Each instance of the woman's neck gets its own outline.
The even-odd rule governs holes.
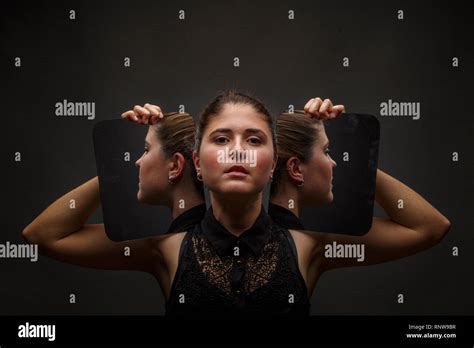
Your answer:
[[[211,193],[211,202],[213,214],[217,221],[223,225],[228,231],[234,235],[239,236],[253,225],[261,212],[262,206],[262,193],[249,197],[250,196],[241,197],[234,197],[230,199],[228,196],[224,197]]]
[[[168,205],[172,212],[172,218],[174,219],[185,211],[205,202],[202,195],[200,195],[192,184],[186,185],[181,185],[175,188],[171,194],[171,199]]]
[[[275,195],[271,197],[270,202],[273,204],[278,205],[284,208],[289,210],[299,218],[300,210],[299,193],[296,188],[289,188],[286,186],[282,186],[279,190]]]

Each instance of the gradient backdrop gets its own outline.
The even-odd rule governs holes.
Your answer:
[[[166,111],[177,111],[180,105],[195,117],[219,91],[232,87],[255,95],[264,101],[272,113],[276,114],[293,105],[300,110],[309,98],[319,96],[344,104],[348,112],[374,114],[380,122],[379,167],[417,191],[451,220],[452,229],[445,239],[433,248],[417,255],[379,265],[328,272],[319,279],[312,301],[312,313],[318,315],[474,314],[472,265],[474,260],[473,213],[473,127],[472,100],[473,54],[471,32],[472,6],[463,2],[399,1],[241,1],[138,1],[72,1],[66,4],[47,1],[4,3],[0,4],[0,63],[2,114],[2,138],[1,155],[3,176],[0,242],[22,243],[21,230],[58,197],[96,175],[92,136],[93,127],[98,121],[116,118],[136,104],[152,103],[160,105]],[[0,314],[163,314],[164,310],[161,290],[152,276],[137,272],[93,270],[65,264],[41,256],[36,263],[23,259],[0,259]],[[64,101],[95,102],[95,118],[55,116],[55,103]],[[420,103],[420,118],[382,116],[380,104],[389,101]],[[102,222],[99,210],[88,222]],[[397,304],[397,296],[404,293],[405,304]],[[76,294],[76,304],[69,304],[70,293]],[[385,216],[377,205],[374,215]],[[21,153],[21,161],[15,161],[16,152]],[[453,247],[458,247],[459,255],[453,256]],[[453,162],[453,153],[458,153],[458,160]],[[127,56],[131,66],[124,65]]]

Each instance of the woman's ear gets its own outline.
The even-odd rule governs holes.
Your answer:
[[[200,170],[200,161],[199,157],[198,152],[194,150],[192,155],[192,159],[196,170],[198,173]]]
[[[304,180],[302,172],[301,163],[300,159],[295,156],[291,156],[287,161],[286,164],[286,168],[288,175],[290,178],[299,182],[303,180]]]
[[[273,173],[275,169],[278,162],[278,156],[275,156],[274,161],[273,159],[272,169],[271,169]]]
[[[177,152],[172,155],[170,162],[171,166],[169,174],[169,176],[176,178],[180,177],[184,172],[186,163],[186,161],[182,153],[178,152]]]

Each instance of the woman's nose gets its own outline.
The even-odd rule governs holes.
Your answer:
[[[233,145],[233,150],[237,150],[238,151],[243,149],[242,142],[242,140],[240,139],[236,139],[236,140]]]
[[[230,155],[233,161],[243,162],[246,163],[246,152],[244,148],[244,144],[242,144],[242,140],[236,139],[232,144],[229,155]]]

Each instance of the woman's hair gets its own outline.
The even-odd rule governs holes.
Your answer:
[[[286,163],[290,157],[295,156],[305,163],[311,158],[313,146],[319,138],[319,133],[318,128],[324,125],[320,119],[312,118],[302,110],[297,110],[293,113],[282,113],[277,120],[276,125],[278,160],[273,174],[273,178],[271,188],[271,196],[277,193],[281,183],[283,171],[286,171]],[[315,129],[314,125],[318,126]]]
[[[202,182],[197,180],[195,167],[192,158],[192,153],[194,148],[195,134],[195,124],[190,114],[186,113],[171,112],[171,113],[163,113],[163,119],[158,122],[155,134],[161,145],[162,150],[167,158],[171,157],[175,153],[179,152],[184,156],[186,165],[189,167],[194,185],[199,194],[203,195],[203,189]]]
[[[239,104],[252,106],[254,110],[264,116],[264,118],[267,123],[271,133],[274,153],[275,157],[277,152],[276,143],[276,138],[273,120],[269,112],[262,102],[261,102],[255,98],[243,93],[238,92],[233,89],[218,95],[203,111],[200,116],[196,133],[195,150],[199,152],[204,132],[208,126],[212,116],[215,116],[222,112],[224,108],[227,104]]]

